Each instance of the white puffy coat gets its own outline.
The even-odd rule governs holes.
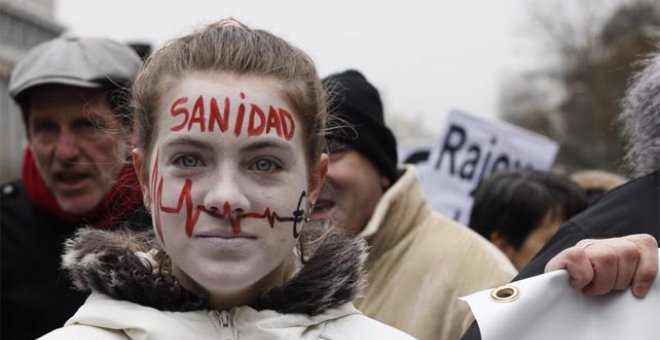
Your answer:
[[[152,256],[159,247],[152,232],[135,232],[124,230],[111,232],[91,229],[81,229],[66,243],[63,264],[69,271],[75,284],[79,289],[93,291],[86,302],[64,326],[45,335],[40,339],[90,339],[94,340],[117,339],[239,339],[243,340],[260,339],[411,339],[407,334],[363,315],[351,303],[363,284],[363,263],[366,256],[366,244],[362,239],[332,234],[323,241],[306,263],[282,286],[268,291],[249,306],[235,307],[228,311],[213,310],[205,298],[183,288],[171,273],[166,257]]]

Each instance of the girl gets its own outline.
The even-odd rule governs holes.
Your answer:
[[[318,239],[304,224],[327,173],[328,157],[324,154],[325,100],[318,75],[308,55],[268,32],[250,29],[230,19],[169,43],[150,58],[133,85],[138,146],[133,153],[133,162],[140,181],[144,202],[153,217],[153,231],[141,233],[82,229],[67,243],[63,263],[79,288],[93,293],[65,326],[46,335],[43,339],[410,339],[408,335],[360,314],[351,303],[361,286],[365,246],[359,239],[330,234]],[[550,268],[568,268],[571,276],[586,284],[597,280],[586,257],[562,256]],[[603,242],[594,241],[571,251],[584,255],[586,249],[604,248]],[[658,266],[655,258],[637,269]],[[652,247],[641,255],[657,253]],[[633,279],[625,278],[626,287]]]
[[[83,230],[68,242],[64,262],[78,287],[94,293],[65,326],[46,335],[44,339],[319,339],[408,339],[406,334],[362,315],[350,304],[361,284],[365,245],[360,241],[336,235],[327,236],[311,256],[304,227],[306,216],[318,194],[328,166],[323,137],[326,115],[324,94],[313,63],[305,53],[267,32],[248,28],[233,20],[224,20],[197,33],[174,40],[153,55],[138,76],[133,88],[138,146],[132,157],[139,176],[145,203],[152,215],[154,232],[146,234],[114,233]]]

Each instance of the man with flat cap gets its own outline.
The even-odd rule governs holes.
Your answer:
[[[115,228],[123,221],[130,219],[148,228],[151,220],[142,209],[141,195],[135,172],[128,162],[134,139],[128,107],[130,85],[142,62],[130,47],[109,39],[61,37],[39,45],[29,51],[13,70],[9,85],[10,94],[20,107],[28,138],[22,169],[22,178],[1,186],[0,214],[1,268],[1,334],[3,339],[33,339],[63,324],[85,300],[87,294],[74,291],[66,273],[60,270],[60,257],[64,241],[80,225],[89,225],[109,229]]]
[[[509,260],[490,243],[471,230],[433,212],[424,197],[419,176],[413,164],[397,168],[397,150],[395,137],[384,123],[383,110],[379,93],[359,71],[350,70],[329,76],[322,81],[328,90],[330,115],[346,125],[330,130],[329,140],[330,160],[325,184],[310,216],[312,220],[331,220],[344,232],[365,237],[370,247],[366,265],[368,286],[363,297],[354,302],[357,308],[368,316],[402,330],[420,339],[458,339],[473,320],[468,305],[457,298],[469,293],[508,282],[516,273]]]

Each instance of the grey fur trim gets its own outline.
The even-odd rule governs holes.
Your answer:
[[[139,251],[144,252],[159,248],[152,230],[136,232],[124,228],[113,231],[100,230],[89,227],[79,229],[72,239],[67,240],[65,244],[62,267],[68,270],[74,284],[78,290],[100,292],[121,300],[125,300],[167,311],[187,311],[205,308],[207,304],[204,298],[184,289],[170,273],[168,268],[161,268],[155,271],[149,266],[145,266],[139,257],[134,254]]]
[[[644,61],[644,69],[635,76],[622,103],[623,109],[618,121],[623,125],[622,134],[626,143],[627,153],[625,157],[628,170],[632,177],[638,177],[660,169],[660,54],[656,54]]]
[[[306,264],[285,286],[273,289],[259,299],[253,306],[256,310],[272,309],[282,313],[301,313],[313,316],[322,313],[326,310],[353,300],[364,285],[364,278],[363,265],[366,259],[367,249],[366,242],[360,238],[334,234],[329,234]]]
[[[73,238],[66,242],[62,266],[68,270],[76,287],[80,290],[99,292],[121,300],[125,300],[167,311],[185,311],[210,308],[205,297],[197,295],[183,288],[170,272],[166,255],[161,252],[164,257],[159,268],[152,268],[134,254],[160,248],[152,231],[144,232],[137,232],[126,229],[111,231],[83,228],[78,231]],[[283,286],[273,289],[259,297],[252,307],[258,310],[270,309],[282,313],[299,313],[315,315],[354,299],[364,285],[364,276],[363,267],[366,257],[366,242],[360,238],[331,234],[318,246],[314,254],[294,277]]]

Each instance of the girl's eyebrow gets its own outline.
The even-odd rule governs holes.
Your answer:
[[[204,150],[212,150],[212,148],[207,142],[199,140],[194,138],[188,137],[174,137],[169,139],[164,142],[163,147],[167,147],[186,146]]]
[[[294,147],[289,143],[282,141],[278,138],[271,139],[262,139],[252,142],[240,149],[243,151],[254,151],[269,148],[271,148],[289,152],[295,152]],[[187,136],[177,137],[168,138],[163,144],[163,148],[172,147],[183,146],[196,148],[198,149],[212,151],[212,147],[208,142]]]
[[[253,151],[268,148],[273,148],[278,149],[284,151],[295,152],[293,146],[289,143],[284,142],[279,139],[274,139],[270,140],[259,140],[249,144],[242,148],[242,150],[247,151]]]

